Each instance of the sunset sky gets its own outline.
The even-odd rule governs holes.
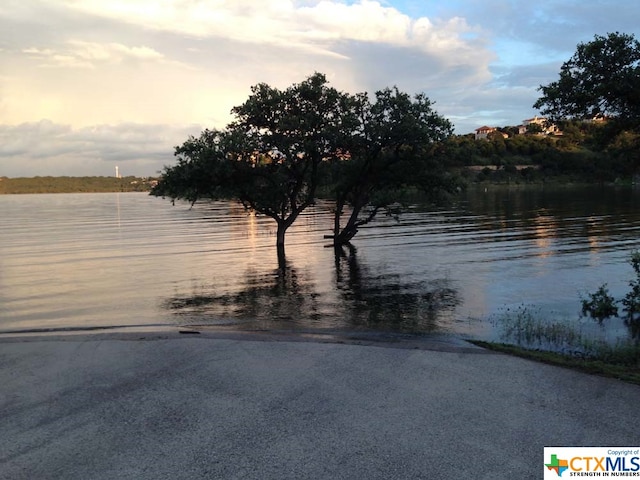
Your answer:
[[[152,176],[173,160],[173,147],[205,128],[223,128],[230,119],[229,110],[247,99],[251,86],[262,81],[283,89],[317,71],[325,73],[334,87],[353,93],[396,85],[408,93],[424,92],[434,102],[436,110],[454,123],[457,133],[467,133],[482,125],[499,126],[516,125],[537,113],[532,106],[538,97],[537,86],[556,80],[561,63],[571,57],[577,44],[614,31],[640,36],[640,3],[635,0],[608,1],[576,0],[391,0],[387,1],[307,0],[2,0],[0,7],[0,176],[71,175],[113,175],[117,164],[122,175]]]

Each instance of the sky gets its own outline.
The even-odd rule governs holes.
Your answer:
[[[232,120],[230,109],[248,99],[251,86],[262,82],[283,89],[317,72],[325,73],[332,86],[351,93],[370,92],[393,86],[411,94],[424,93],[434,102],[434,109],[453,123],[457,134],[471,133],[477,127],[517,125],[539,113],[531,107],[541,94],[536,89],[557,79],[561,64],[572,56],[578,44],[613,31],[640,36],[640,2],[633,0],[121,0],[1,0],[0,5],[0,176],[90,175],[112,176],[117,165],[122,175],[153,176],[175,161],[173,148],[206,128],[222,128]]]

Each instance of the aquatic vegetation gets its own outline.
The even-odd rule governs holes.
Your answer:
[[[500,329],[502,341],[516,345],[522,348],[560,353],[568,356],[603,361],[611,364],[636,366],[640,364],[640,345],[630,338],[625,340],[620,339],[611,343],[583,332],[582,325],[578,319],[573,319],[550,320],[534,307],[522,305],[514,309],[507,309],[502,313],[491,319],[493,324]]]
[[[600,286],[598,290],[594,293],[588,294],[588,299],[582,299],[582,315],[588,315],[602,323],[605,319],[618,316],[618,310],[617,303],[622,303],[625,314],[624,319],[625,323],[629,329],[630,336],[640,342],[640,251],[635,250],[631,254],[629,262],[634,270],[635,276],[629,283],[631,289],[620,302],[609,294],[606,283]]]
[[[502,313],[491,319],[492,323],[500,329],[502,339],[514,343],[519,346],[534,348],[540,348],[560,351],[570,348],[577,348],[582,342],[581,335],[574,322],[550,322],[545,320],[539,309],[531,306],[522,305],[514,309],[508,308]]]
[[[637,321],[637,315],[640,314],[640,251],[635,251],[633,252],[629,261],[637,277],[629,282],[631,289],[621,301],[624,307],[623,310],[625,311],[628,322]]]
[[[618,309],[615,298],[610,295],[606,283],[601,285],[595,293],[588,294],[588,299],[582,298],[582,314],[586,316],[587,315],[601,322],[607,318],[618,315]]]

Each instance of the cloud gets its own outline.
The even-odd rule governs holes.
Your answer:
[[[103,172],[106,162],[120,158],[137,168],[148,165],[147,175],[156,172],[160,154],[171,159],[172,147],[187,137],[182,125],[222,127],[231,120],[229,111],[248,97],[252,85],[263,82],[283,89],[317,71],[325,73],[334,87],[354,93],[395,85],[410,93],[424,92],[435,104],[437,111],[452,120],[458,133],[466,133],[483,124],[509,126],[533,115],[538,86],[555,80],[562,62],[570,57],[579,41],[590,41],[595,33],[618,30],[637,34],[638,2],[622,0],[613,9],[605,3],[573,0],[535,2],[492,0],[453,0],[446,2],[425,2],[410,0],[75,0],[11,0],[0,7],[0,65],[0,122],[2,131],[33,138],[33,145],[12,138],[0,150],[0,172],[25,170],[82,169]],[[170,144],[158,139],[156,130],[165,132],[174,139]],[[54,136],[49,128],[69,128]],[[144,135],[158,141],[147,144]],[[47,126],[39,120],[50,119],[51,126]],[[20,161],[20,150],[28,161]]]
[[[482,30],[469,26],[463,18],[457,17],[433,23],[427,16],[414,19],[392,7],[386,7],[375,1],[365,0],[348,4],[339,1],[297,2],[282,0],[265,2],[261,0],[195,0],[191,1],[179,0],[159,2],[152,0],[96,2],[87,0],[77,0],[68,3],[72,8],[85,13],[140,26],[149,29],[183,35],[195,39],[222,39],[235,43],[280,49],[282,54],[297,50],[316,56],[324,55],[338,59],[352,59],[351,55],[342,48],[345,44],[365,43],[403,48],[442,59],[443,66],[471,62],[479,65],[491,57],[482,38]],[[281,55],[280,61],[286,63],[286,56]]]
[[[16,124],[46,118],[78,127],[104,123],[197,123],[220,127],[229,122],[229,109],[245,100],[251,85],[264,82],[283,88],[317,71],[326,72],[335,87],[354,92],[396,84],[412,93],[423,90],[440,94],[439,88],[461,89],[490,79],[488,64],[492,57],[480,30],[470,26],[460,17],[434,22],[425,17],[413,19],[397,10],[368,0],[347,4],[337,1],[308,2],[239,0],[230,1],[216,0],[117,0],[106,2],[83,0],[69,0],[61,4],[67,8],[50,9],[47,13],[64,33],[52,38],[52,28],[43,34],[29,22],[35,21],[23,13],[20,22],[27,22],[35,35],[22,37],[5,53],[0,52],[0,60],[14,65],[14,72],[0,84],[9,99],[5,106],[6,117]],[[25,0],[27,4],[42,5],[34,0]]]
[[[340,1],[324,0],[316,2],[296,2],[284,0],[171,0],[160,2],[153,0],[115,0],[107,2],[97,2],[89,0],[75,0],[66,2],[71,8],[88,14],[162,31],[203,38],[223,38],[245,43],[275,46],[290,49],[298,48],[312,52],[336,55],[333,46],[344,41],[367,42],[414,48],[439,56],[460,59],[459,55],[449,54],[465,52],[462,57],[466,62],[483,48],[480,42],[471,43],[470,33],[476,40],[483,31],[470,27],[461,16],[433,23],[426,16],[414,19],[392,7],[386,7],[375,1],[367,0],[346,4]]]
[[[530,64],[556,59],[560,63],[568,58],[575,50],[577,43],[592,40],[594,35],[613,31],[630,32],[638,32],[638,2],[634,0],[620,0],[614,4],[604,1],[564,0],[523,1],[486,0],[478,1],[461,1],[442,2],[441,14],[452,16],[462,14],[470,24],[482,26],[485,31],[491,32],[493,46],[499,55],[508,55],[511,62],[519,52],[519,61]],[[515,48],[515,53],[510,52],[511,48]]]
[[[67,43],[70,45],[73,55],[88,61],[101,61],[120,62],[128,58],[142,60],[159,60],[163,58],[162,54],[147,46],[135,46],[131,47],[118,43],[112,42],[103,44],[95,42],[88,42],[77,40],[71,40]]]
[[[67,175],[71,176],[94,175],[108,176],[113,174],[115,165],[119,165],[121,173],[128,175],[151,175],[161,170],[163,166],[173,163],[173,147],[181,143],[191,135],[198,135],[202,128],[197,125],[186,126],[135,124],[99,125],[75,129],[70,126],[44,120],[42,121],[11,126],[0,126],[0,176]]]
[[[523,87],[533,89],[537,89],[541,84],[545,84],[558,75],[559,67],[557,62],[548,62],[543,64],[527,65],[520,65],[509,67],[497,66],[492,68],[493,78],[491,85],[499,88],[510,87]]]
[[[64,49],[58,49],[31,47],[22,50],[23,53],[36,60],[41,67],[97,68],[103,63],[121,63],[126,60],[151,61],[162,60],[164,56],[152,48],[144,46],[127,46],[116,42],[107,43],[89,42],[78,40],[68,40]]]

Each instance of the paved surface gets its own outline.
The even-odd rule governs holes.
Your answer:
[[[640,387],[476,349],[437,348],[436,350],[293,341],[260,341],[252,337],[214,338],[210,335],[167,334],[104,335],[0,339],[0,478],[5,479],[366,479],[472,479],[542,478],[544,445],[568,446],[579,445],[607,446],[640,444]]]

